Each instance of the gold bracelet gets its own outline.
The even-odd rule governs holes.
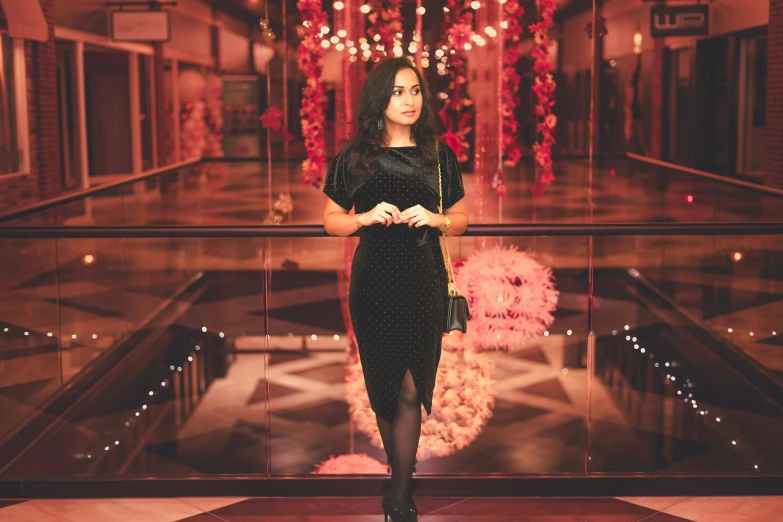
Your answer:
[[[444,223],[443,227],[440,228],[441,231],[444,231],[448,229],[451,225],[450,218],[447,216],[442,214],[444,218]]]

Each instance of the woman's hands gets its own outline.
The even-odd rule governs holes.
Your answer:
[[[381,202],[371,210],[360,215],[357,219],[359,225],[363,227],[375,224],[382,224],[387,225],[404,223],[411,227],[416,227],[429,226],[435,228],[442,228],[444,224],[444,217],[440,214],[432,213],[420,205],[409,208],[401,212],[396,206],[385,202]]]
[[[407,223],[409,227],[416,227],[429,226],[435,228],[442,228],[444,225],[444,218],[441,214],[437,214],[429,211],[420,205],[416,205],[405,210],[401,214],[403,223]]]
[[[362,227],[380,223],[389,226],[393,223],[397,223],[398,224],[402,222],[401,214],[398,208],[394,205],[382,201],[371,210],[360,215],[357,220],[360,226]]]

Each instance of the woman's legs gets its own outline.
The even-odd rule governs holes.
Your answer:
[[[398,398],[396,416],[391,426],[392,436],[392,473],[390,495],[398,505],[405,505],[407,501],[407,494],[415,463],[421,429],[421,402],[409,369],[405,374],[402,382]]]
[[[383,443],[385,452],[387,457],[387,464],[392,467],[393,463],[393,446],[392,423],[379,415],[376,414],[376,419]]]

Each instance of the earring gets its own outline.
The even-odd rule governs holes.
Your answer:
[[[378,120],[378,130],[383,130],[384,126],[384,121],[382,118]]]

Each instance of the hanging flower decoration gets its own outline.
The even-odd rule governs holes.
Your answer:
[[[537,130],[540,138],[533,147],[535,161],[541,170],[539,178],[531,189],[534,195],[540,195],[543,191],[543,187],[551,183],[554,179],[552,163],[552,147],[554,143],[554,131],[558,121],[552,112],[555,101],[554,97],[556,85],[551,74],[552,66],[549,52],[552,42],[548,36],[548,31],[553,25],[553,18],[556,7],[556,0],[538,0],[538,5],[540,21],[528,27],[534,35],[535,46],[532,52],[534,63],[535,81],[533,90],[537,98],[535,113],[538,118]]]
[[[283,112],[276,106],[270,106],[260,117],[261,124],[265,128],[277,132],[281,131],[283,127],[282,116],[283,118]]]
[[[388,56],[391,51],[396,56],[403,56],[401,40],[403,29],[401,10],[402,0],[371,0],[366,4],[370,10],[367,15],[371,26],[366,30],[369,37],[370,53],[368,58],[374,62],[380,61],[381,57]]]
[[[493,381],[494,363],[486,353],[476,353],[471,338],[455,332],[444,336],[433,399],[432,415],[428,416],[424,413],[417,458],[421,460],[451,455],[471,444],[481,432],[492,414],[495,402]],[[371,409],[366,390],[362,368],[357,355],[352,355],[346,367],[346,390],[350,413],[358,429],[370,438],[371,443],[380,448],[384,446],[378,429],[375,415]]]
[[[302,163],[303,182],[319,188],[322,182],[326,164],[325,149],[325,115],[327,104],[325,95],[326,85],[321,79],[325,49],[322,44],[324,33],[321,28],[326,27],[327,18],[322,6],[321,0],[298,0],[297,7],[301,13],[304,29],[304,35],[298,50],[298,65],[306,79],[306,84],[302,91],[302,105],[300,109],[301,122],[307,157]]]
[[[596,36],[601,37],[608,35],[608,30],[606,26],[606,18],[602,16],[597,16],[595,22],[595,32]],[[585,30],[589,39],[592,39],[593,33],[593,20],[588,20],[586,25]]]
[[[438,74],[449,75],[450,81],[445,96],[438,96],[445,102],[438,114],[445,130],[441,138],[453,148],[459,162],[467,162],[470,145],[466,137],[472,129],[472,115],[465,110],[474,104],[468,95],[467,82],[466,52],[472,48],[472,43],[475,37],[473,12],[469,0],[448,0],[445,8],[441,34],[446,36],[438,44],[435,56],[438,60]]]
[[[275,202],[273,206],[274,210],[283,214],[286,214],[292,211],[294,207],[291,195],[288,193],[281,193],[278,198]]]
[[[520,6],[518,0],[509,0],[503,5],[504,13],[504,34],[505,46],[503,58],[502,114],[503,124],[503,146],[504,166],[515,167],[523,155],[517,144],[518,122],[514,112],[520,103],[519,92],[521,78],[517,71],[517,65],[522,53],[519,43],[523,30],[519,23],[524,13],[524,8]],[[505,193],[505,187],[501,178],[496,182],[493,178],[493,188],[500,194],[501,190]]]
[[[327,460],[317,465],[313,473],[323,475],[341,475],[364,474],[388,474],[388,466],[365,454],[360,454],[349,454],[334,456]]]
[[[458,286],[467,298],[472,317],[471,335],[478,350],[513,350],[521,348],[525,343],[541,335],[553,322],[559,294],[555,287],[551,269],[540,264],[524,252],[519,252],[515,246],[507,248],[493,248],[473,253],[456,272]]]
[[[282,132],[285,141],[290,141],[294,139],[294,136],[283,123],[283,112],[276,106],[271,106],[259,117],[263,128],[271,130],[275,132]]]

